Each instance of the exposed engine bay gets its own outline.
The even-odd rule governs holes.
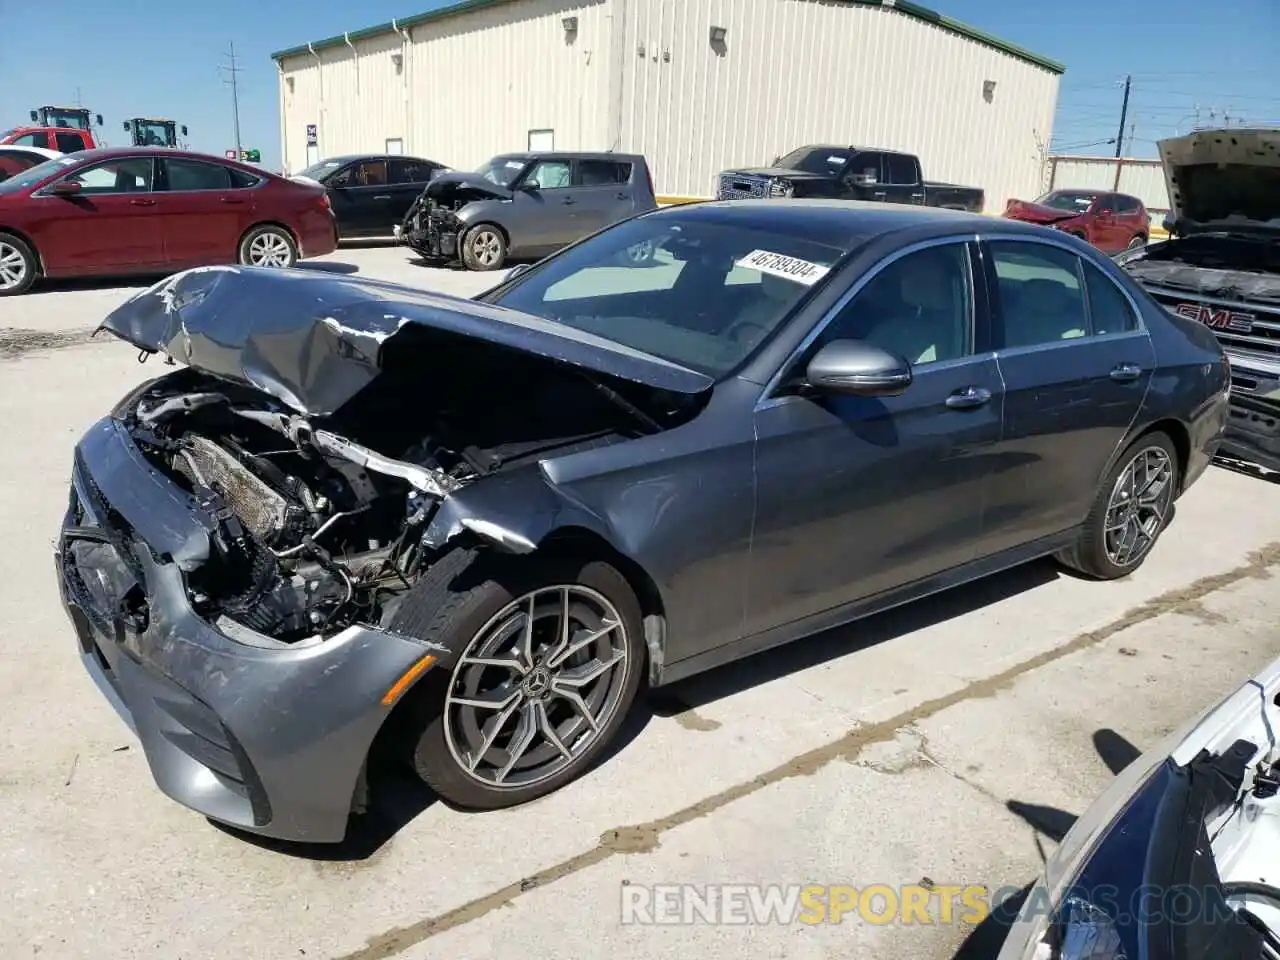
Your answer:
[[[1280,240],[1263,235],[1198,234],[1153,245],[1123,259],[1123,268],[1145,285],[1170,287],[1222,299],[1280,305]]]
[[[427,259],[453,259],[458,256],[460,237],[467,225],[456,215],[464,207],[471,203],[480,201],[510,199],[509,195],[501,195],[471,182],[454,182],[449,177],[429,185],[410,207],[401,223],[400,240]]]
[[[436,558],[440,549],[424,546],[421,535],[442,501],[463,487],[499,473],[534,466],[540,458],[612,444],[662,427],[618,391],[633,390],[635,400],[661,416],[663,399],[636,384],[612,386],[577,368],[422,329],[402,333],[377,379],[330,417],[302,415],[263,391],[188,368],[153,381],[116,411],[147,458],[199,502],[213,523],[210,559],[187,575],[188,595],[200,616],[225,618],[289,644],[330,634],[356,622],[385,626],[398,598]],[[426,362],[424,354],[438,356],[447,349],[449,364]]]

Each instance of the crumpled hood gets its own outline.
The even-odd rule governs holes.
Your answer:
[[[184,365],[267,392],[302,414],[332,415],[379,375],[383,351],[404,326],[419,324],[591,370],[601,374],[680,393],[697,394],[714,384],[705,375],[568,326],[490,304],[437,294],[389,283],[308,270],[226,266],[197,268],[178,273],[140,292],[112,312],[99,326],[144,351],[162,353]]]
[[[1198,130],[1186,136],[1164,140],[1158,143],[1168,189],[1174,232],[1181,234],[1204,232],[1280,233],[1280,130],[1227,128],[1218,130]]]
[[[492,182],[477,174],[453,172],[441,174],[432,179],[425,189],[426,196],[436,199],[457,191],[460,188],[472,189],[486,194],[496,199],[511,199],[514,195],[512,191]]]
[[[1014,200],[1009,203],[1003,217],[1031,223],[1040,224],[1058,223],[1078,218],[1083,214],[1079,211],[1068,211],[1027,201]]]

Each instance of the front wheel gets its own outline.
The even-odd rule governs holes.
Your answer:
[[[417,704],[422,721],[413,749],[413,764],[420,777],[444,799],[466,809],[493,809],[515,805],[546,795],[581,775],[616,736],[641,682],[646,660],[639,603],[624,577],[610,564],[592,560],[556,559],[527,564],[511,562],[486,570],[484,556],[469,553],[446,559],[416,585],[393,618],[388,629],[442,644],[456,654],[447,679],[438,679],[418,693],[433,702]]]
[[[1152,432],[1141,437],[1128,447],[1101,483],[1094,504],[1075,545],[1057,556],[1064,565],[1099,580],[1116,579],[1133,572],[1142,565],[1170,518],[1178,487],[1180,471],[1176,450],[1170,438],[1162,432]]]
[[[292,267],[297,262],[297,247],[288,231],[278,226],[264,225],[255,228],[246,233],[239,246],[238,259],[241,264],[252,266],[282,268]]]
[[[1147,239],[1140,235],[1135,235],[1127,246],[1126,250],[1132,250],[1140,248],[1146,245]]]
[[[507,257],[507,244],[504,235],[494,224],[478,224],[465,232],[461,246],[463,263],[468,269],[480,271],[496,270],[502,267]]]

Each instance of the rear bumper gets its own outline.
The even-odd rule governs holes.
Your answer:
[[[208,540],[198,504],[148,464],[118,421],[105,419],[90,429],[77,447],[70,502],[54,556],[61,597],[74,628],[83,665],[106,698],[138,737],[157,785],[171,798],[213,819],[265,836],[297,841],[336,842],[344,838],[350,813],[361,805],[368,751],[391,708],[381,703],[384,692],[429,651],[421,642],[358,626],[320,642],[290,646],[227,624],[214,625],[197,615],[187,597],[183,575],[207,554]]]

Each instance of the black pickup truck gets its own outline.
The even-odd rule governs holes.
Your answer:
[[[985,202],[984,191],[979,188],[923,181],[918,156],[883,149],[848,146],[806,145],[778,158],[768,168],[742,168],[720,173],[717,178],[716,199],[733,199],[806,197],[914,204],[981,212]]]

